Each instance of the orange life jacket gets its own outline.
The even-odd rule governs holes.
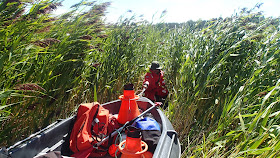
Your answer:
[[[98,102],[93,102],[95,103],[88,103],[82,104],[79,106],[77,115],[76,120],[73,127],[70,138],[70,149],[75,153],[81,152],[93,147],[93,145],[100,141],[107,135],[107,131],[109,115],[109,110],[106,109],[101,106]],[[106,151],[98,153],[100,156],[105,155]]]

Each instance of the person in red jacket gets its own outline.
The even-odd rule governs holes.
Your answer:
[[[155,102],[163,102],[164,105],[164,101],[169,93],[165,85],[164,76],[164,72],[160,69],[162,69],[157,61],[153,61],[151,64],[149,71],[149,72],[146,73],[145,78],[143,82],[143,88],[147,90],[144,91],[145,97],[146,97],[152,101]]]

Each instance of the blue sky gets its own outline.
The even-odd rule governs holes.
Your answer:
[[[260,10],[264,12],[264,15],[269,16],[280,17],[280,0],[111,0],[112,4],[107,10],[106,19],[107,22],[116,22],[122,15],[128,17],[134,15],[137,17],[142,16],[145,20],[156,22],[160,21],[169,22],[185,22],[189,20],[196,20],[200,19],[205,20],[213,18],[222,17],[227,17],[232,15],[236,11],[241,8],[247,7],[248,8],[252,8],[258,3],[264,3],[260,9]],[[57,13],[65,12],[70,6],[80,1],[76,0],[65,0],[63,3],[64,7],[60,7]],[[164,18],[160,18],[161,13],[166,9],[167,12]],[[109,2],[105,0],[100,1],[97,2]],[[130,10],[133,12],[126,12]]]

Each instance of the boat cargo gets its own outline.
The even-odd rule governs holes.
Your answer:
[[[69,128],[71,123],[76,118],[73,116],[66,119],[62,119],[58,120],[52,124],[41,130],[31,135],[27,138],[18,142],[11,146],[5,149],[3,147],[0,152],[0,158],[4,157],[11,158],[26,158],[39,157],[42,155],[46,155],[49,153],[56,154],[60,157],[72,157],[69,155],[63,155],[61,151],[62,150],[62,146],[65,142],[66,139],[69,132]],[[158,142],[154,151],[151,156],[154,158],[180,158],[181,154],[181,149],[179,140],[177,134],[172,125],[161,109],[155,105],[152,101],[144,97],[140,97],[136,102],[142,117],[146,115],[151,115],[158,124],[160,128],[160,136]],[[119,114],[122,104],[122,100],[118,99],[107,103],[101,104],[102,107],[108,110],[110,114],[117,116]],[[108,153],[102,157],[112,157]],[[122,132],[123,136],[125,133],[120,130],[118,133]],[[115,157],[120,157],[123,155],[121,154]]]

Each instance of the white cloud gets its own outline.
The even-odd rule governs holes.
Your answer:
[[[52,13],[57,16],[58,15],[64,14],[65,13],[69,11],[67,8],[62,7],[58,7],[58,9],[57,9]]]
[[[216,0],[209,2],[210,1],[200,0],[199,3],[195,3],[187,2],[189,3],[183,2],[182,4],[178,5],[173,5],[172,7],[168,8],[167,9],[168,13],[167,14],[167,21],[178,22],[184,22],[189,20],[208,19],[218,17],[228,12],[228,10],[222,6],[224,5],[222,0]],[[176,1],[181,1],[179,0],[178,0]]]
[[[280,16],[280,11],[278,8],[280,5],[280,0],[140,0],[112,0],[112,4],[108,8],[106,16],[107,21],[115,22],[123,15],[130,16],[134,15],[139,16],[143,14],[145,19],[151,21],[154,14],[155,15],[155,19],[159,20],[162,11],[166,9],[167,13],[164,19],[165,22],[185,22],[189,20],[195,20],[202,19],[204,20],[213,18],[217,18],[221,16],[226,17],[230,16],[240,9],[244,7],[253,8],[257,3],[264,2],[264,5],[259,9],[264,11],[265,15],[272,16]],[[58,14],[65,13],[66,9],[61,8],[55,12]],[[70,3],[72,4],[74,0],[65,0],[64,4],[65,3]],[[128,10],[132,10],[132,13],[127,13]]]

